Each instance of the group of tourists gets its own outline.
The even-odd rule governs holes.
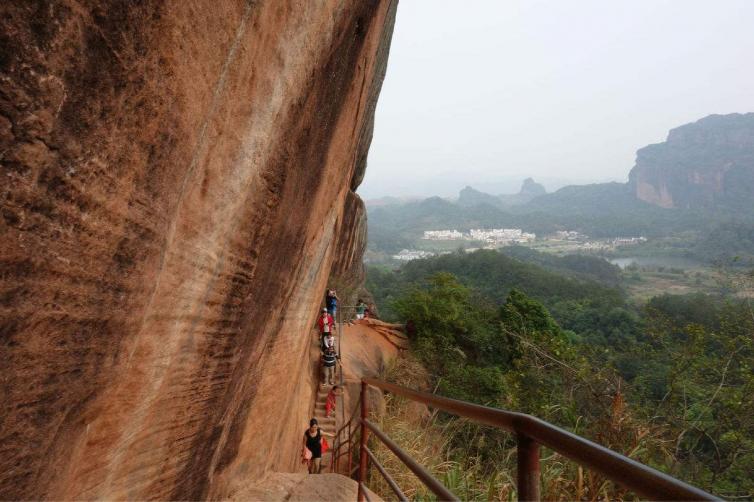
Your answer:
[[[335,338],[337,309],[338,305],[338,297],[336,291],[332,289],[328,289],[326,293],[325,304],[318,319],[318,324],[320,336],[320,345],[322,353],[322,357],[323,377],[322,386],[334,385],[336,376],[336,366],[340,358],[336,344]],[[358,299],[356,307],[356,320],[364,319],[368,314],[368,307],[362,299]]]
[[[339,297],[334,289],[328,289],[325,298],[325,306],[318,317],[319,339],[322,356],[323,377],[322,386],[332,386],[327,396],[325,406],[325,415],[328,419],[335,409],[336,401],[340,388],[336,383],[336,366],[340,358],[335,338],[337,309]],[[324,436],[335,436],[324,432],[320,429],[316,418],[311,418],[309,428],[305,431],[302,453],[302,462],[306,463],[310,474],[319,474],[321,469],[321,458],[329,446]],[[355,308],[357,321],[369,316],[369,309],[363,300],[359,299]]]
[[[326,293],[325,302],[325,308],[324,308],[333,319],[336,319],[336,317],[339,297],[334,289],[328,289]],[[366,303],[359,297],[355,306],[355,317],[358,321],[369,316],[369,309]]]
[[[337,307],[338,297],[335,290],[328,289],[326,295],[325,301],[326,307],[322,309],[318,322],[320,337],[320,346],[322,353],[322,365],[324,372],[322,385],[335,385],[336,366],[339,356],[336,345],[335,338]]]

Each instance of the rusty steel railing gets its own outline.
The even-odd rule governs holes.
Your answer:
[[[343,456],[347,456],[347,472],[350,477],[353,473],[352,465],[353,449],[355,437],[353,431],[360,421],[356,413],[360,411],[361,403],[361,396],[359,398],[348,421],[337,430],[331,455],[331,472],[336,473],[341,473],[341,468],[340,461]],[[345,441],[341,438],[345,435]]]
[[[452,493],[388,437],[374,424],[368,420],[367,389],[369,385],[455,415],[466,417],[476,422],[508,430],[516,435],[517,445],[517,491],[519,500],[536,501],[540,499],[540,473],[539,464],[540,446],[545,446],[629,489],[641,496],[654,500],[719,500],[717,497],[604,447],[530,415],[502,410],[438,396],[366,377],[362,380],[361,397],[361,417],[360,460],[358,472],[358,501],[366,499],[366,477],[370,459],[400,500],[406,499],[395,482],[384,470],[367,446],[368,435],[370,431],[384,444],[441,500],[459,500]]]

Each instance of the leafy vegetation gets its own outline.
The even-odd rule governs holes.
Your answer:
[[[680,297],[662,295],[637,308],[627,304],[621,291],[596,281],[565,276],[552,270],[561,264],[545,264],[550,270],[490,250],[467,254],[460,253],[407,263],[400,271],[369,269],[368,281],[383,314],[408,324],[414,355],[431,372],[429,386],[447,396],[529,413],[552,422],[722,496],[740,498],[754,497],[754,371],[754,312],[748,303],[696,295]],[[442,474],[456,480],[475,499],[509,497],[513,488],[500,474],[511,468],[512,442],[507,434],[440,416],[432,426],[454,431],[441,447]],[[558,490],[559,497],[586,499],[620,499],[632,496],[593,473],[585,473],[556,454],[547,453],[543,468],[546,489]]]
[[[557,272],[570,277],[578,279],[595,281],[611,287],[619,287],[621,280],[620,268],[601,258],[587,255],[573,254],[561,256],[540,252],[524,246],[515,245],[501,248],[499,252],[518,260],[538,265],[550,271]]]
[[[734,259],[746,264],[754,263],[754,223],[742,221],[727,221],[713,227],[701,237],[694,245],[691,252],[692,256],[708,261],[729,262]]]
[[[499,306],[504,302],[512,288],[516,288],[547,306],[563,328],[569,331],[569,336],[582,338],[586,341],[603,344],[615,337],[616,330],[623,329],[631,333],[638,329],[636,325],[624,326],[636,317],[627,309],[624,296],[620,289],[606,285],[603,282],[614,282],[613,278],[600,281],[579,279],[575,277],[604,277],[607,273],[600,263],[591,273],[575,272],[582,266],[579,259],[561,258],[539,258],[548,261],[553,268],[568,269],[570,277],[531,263],[524,262],[493,250],[480,250],[473,253],[454,253],[428,259],[409,262],[398,271],[370,266],[367,278],[367,287],[373,294],[383,317],[390,320],[400,320],[401,316],[394,309],[395,300],[428,277],[439,272],[451,272],[462,284],[473,287],[474,296],[473,301],[481,305],[487,303]],[[587,263],[593,263],[598,260],[585,258]]]

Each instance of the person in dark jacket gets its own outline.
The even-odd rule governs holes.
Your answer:
[[[326,297],[326,308],[329,314],[334,318],[336,317],[337,307],[338,298],[335,290],[328,290]]]

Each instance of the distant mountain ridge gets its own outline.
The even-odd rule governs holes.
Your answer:
[[[634,210],[648,204],[667,209],[717,209],[748,213],[754,212],[754,113],[711,115],[700,120],[671,130],[665,142],[646,146],[637,151],[636,162],[629,175],[629,183],[603,183],[567,186],[549,194],[529,177],[518,195],[496,196],[467,187],[460,194],[459,205],[469,207],[483,203],[520,212],[521,209],[566,211],[571,213],[591,210],[595,211]]]
[[[640,149],[628,183],[613,182],[566,186],[550,194],[532,180],[526,180],[518,194],[505,196],[489,194],[467,186],[460,192],[457,202],[436,197],[408,203],[369,208],[369,245],[392,253],[417,241],[425,230],[454,229],[464,231],[475,228],[519,228],[542,236],[561,230],[575,230],[595,238],[607,238],[621,236],[644,236],[652,239],[672,236],[677,239],[671,252],[682,252],[708,260],[734,256],[752,256],[750,243],[754,240],[754,113],[708,117],[672,130],[666,142]]]
[[[379,198],[373,199],[368,199],[364,201],[365,205],[368,207],[376,207],[392,205],[400,205],[412,202],[423,200],[423,198],[419,197],[404,197],[388,196],[384,196]]]
[[[494,195],[479,191],[468,185],[460,191],[457,203],[461,206],[466,207],[471,207],[482,204],[486,204],[500,208],[507,208],[513,206],[524,204],[539,196],[547,193],[544,186],[534,181],[530,176],[524,180],[518,194],[508,194]]]
[[[564,187],[555,192],[534,198],[527,204],[518,208],[518,211],[549,211],[562,212],[570,214],[588,213],[596,211],[611,213],[616,212],[636,211],[648,206],[648,204],[636,198],[625,183],[612,182],[586,185],[575,185]]]

